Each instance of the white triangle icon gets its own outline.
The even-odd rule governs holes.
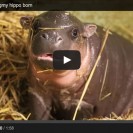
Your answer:
[[[63,57],[63,64],[65,64],[71,61],[72,60],[64,56]]]

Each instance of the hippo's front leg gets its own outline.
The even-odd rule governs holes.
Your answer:
[[[87,101],[82,101],[76,115],[75,119],[78,120],[88,119],[92,117],[94,113],[94,108],[96,107],[91,104],[86,102]],[[79,101],[78,99],[74,100],[71,100],[73,101],[66,103],[68,102],[62,102],[66,104],[63,104],[63,111],[61,111],[59,115],[64,117],[61,119],[72,120],[76,109]]]
[[[94,106],[91,104],[84,101],[82,101],[77,113],[77,114],[75,118],[75,119],[79,120],[88,119],[93,116],[94,110]],[[73,111],[73,108],[75,113],[75,110],[77,107],[78,102],[77,104],[74,105],[74,103],[72,107],[71,108]]]
[[[29,100],[30,98],[29,103],[31,115],[31,118],[29,119],[36,120],[48,120],[52,119],[51,114],[50,116],[51,108],[51,103],[50,96],[49,98],[47,94],[45,95],[47,95],[45,98],[44,93],[42,97],[40,93],[39,95],[36,91],[35,93],[33,90],[29,92]]]

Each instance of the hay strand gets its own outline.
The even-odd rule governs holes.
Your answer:
[[[94,73],[96,69],[98,63],[100,59],[104,48],[109,34],[109,29],[107,29],[105,35],[102,45],[101,49],[100,50],[99,54],[93,68],[88,78],[84,88],[81,96],[75,111],[74,114],[73,119],[71,120],[75,120],[76,117],[80,106],[83,99],[85,95],[91,80]]]

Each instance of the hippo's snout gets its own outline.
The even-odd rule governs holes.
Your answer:
[[[56,50],[60,49],[60,45],[63,43],[63,39],[61,35],[56,31],[49,31],[47,32],[40,32],[34,36],[32,44],[32,51],[34,55],[38,55],[47,53],[51,53],[51,54]]]
[[[53,63],[53,53],[56,49],[57,50],[61,49],[63,42],[63,37],[57,32],[59,31],[49,30],[51,31],[47,30],[45,31],[41,31],[39,32],[35,35],[34,35],[31,46],[31,50],[35,63],[42,67],[43,68],[53,68],[52,61]]]
[[[57,44],[58,42],[58,44],[62,42],[63,40],[63,39],[59,34],[58,32],[53,32],[52,34],[46,33],[42,33],[41,37],[45,40],[43,41],[48,41],[50,43]]]

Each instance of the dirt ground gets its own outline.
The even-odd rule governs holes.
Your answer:
[[[28,84],[26,80],[26,73],[28,61],[27,52],[27,41],[28,31],[21,28],[19,21],[20,17],[30,15],[34,16],[41,13],[42,12],[22,12],[18,11],[20,12],[0,12],[0,120],[28,120],[30,113],[28,110],[27,105],[28,100],[27,97]],[[133,16],[133,12],[124,11],[120,12],[115,12],[93,11],[89,11],[85,12],[85,11],[80,12],[75,11],[77,12],[71,12],[75,15],[78,16],[80,20],[90,23],[94,23],[110,29],[114,31],[133,42],[133,25],[132,20]],[[101,117],[92,119],[97,120],[132,120],[133,118],[133,113],[129,112],[126,116],[118,116],[116,115],[112,112],[108,118],[103,118]]]

